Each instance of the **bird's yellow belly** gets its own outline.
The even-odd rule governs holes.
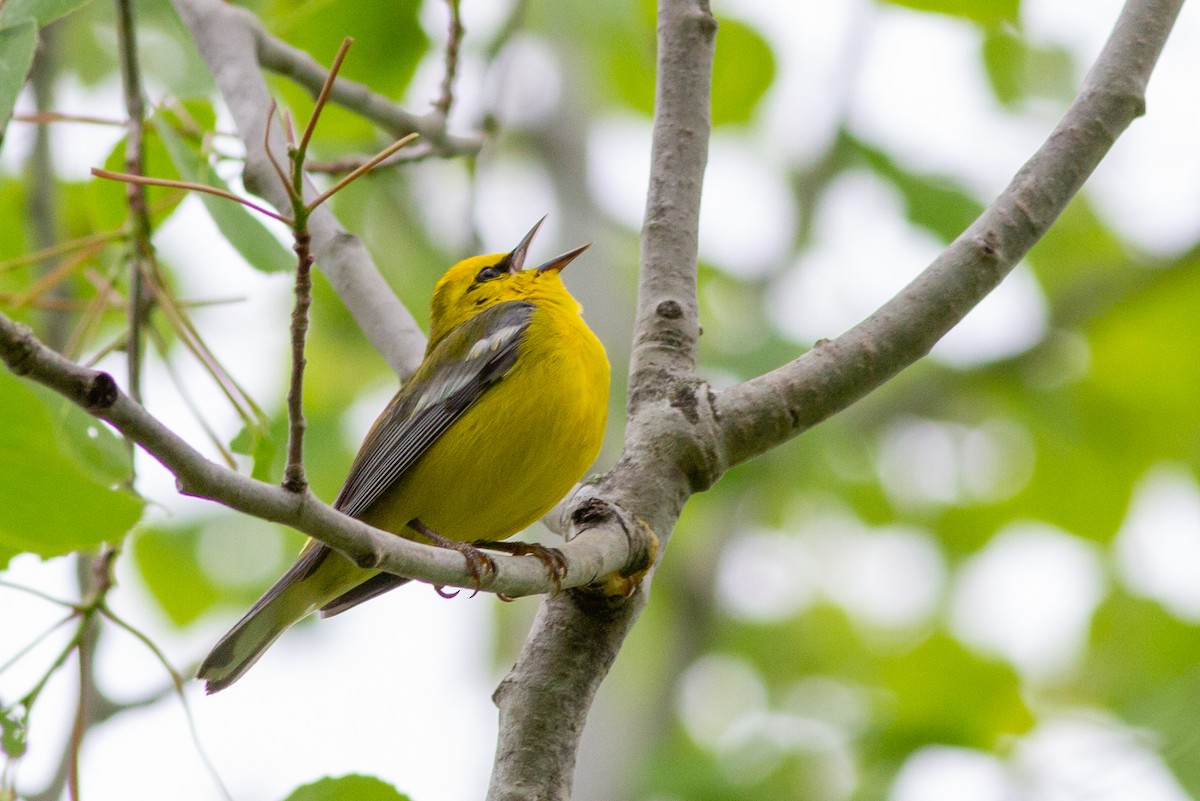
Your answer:
[[[499,540],[512,536],[543,516],[569,491],[594,461],[602,444],[607,408],[609,376],[601,345],[588,331],[574,347],[538,353],[536,336],[528,339],[512,372],[488,391],[432,445],[411,469],[362,516],[365,522],[410,538],[415,535],[406,525],[414,518],[444,537],[458,541]]]

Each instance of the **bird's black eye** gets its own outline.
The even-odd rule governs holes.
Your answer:
[[[511,254],[507,254],[492,266],[485,267],[478,272],[475,279],[475,283],[481,283],[493,280],[501,276],[510,272],[510,264]]]

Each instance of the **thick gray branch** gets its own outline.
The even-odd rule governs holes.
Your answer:
[[[1003,279],[1052,224],[1126,127],[1144,111],[1145,87],[1182,4],[1182,0],[1128,0],[1107,43],[1068,110],[1051,135],[986,211],[907,287],[863,321],[834,340],[819,342],[812,350],[780,368],[719,393],[716,411],[720,424],[724,468],[746,460],[798,434],[858,400],[921,357]]]
[[[442,585],[471,588],[475,586],[460,554],[419,544],[374,528],[334,510],[309,493],[296,493],[250,478],[209,461],[125,394],[108,374],[78,365],[40,343],[28,328],[0,313],[0,357],[13,372],[45,385],[111,425],[149,453],[175,476],[180,493],[211,500],[254,516],[288,525],[333,547],[362,566]],[[648,539],[638,527],[621,526],[621,521],[612,515],[595,513],[574,518],[572,527],[580,533],[561,549],[569,565],[561,586],[568,588],[603,582],[614,572],[639,569],[647,563]],[[556,587],[540,560],[496,554],[496,573],[485,576],[481,588],[514,597],[556,591]],[[580,508],[596,510],[595,503]]]
[[[696,287],[699,212],[711,125],[710,106],[712,56],[717,25],[705,0],[664,0],[659,6],[657,80],[650,177],[641,240],[641,263],[637,314],[631,358],[628,407],[633,413],[642,402],[661,399],[674,378],[693,376],[699,327]]]
[[[211,71],[246,146],[245,186],[286,214],[292,213],[289,198],[264,149],[267,115],[271,100],[257,57],[262,33],[261,25],[250,12],[219,0],[173,0],[176,8]],[[313,254],[317,262],[373,346],[402,379],[411,374],[420,362],[426,340],[415,320],[387,285],[360,240],[346,231],[325,204],[312,214],[309,221]],[[286,150],[279,124],[274,124],[269,147],[280,163],[287,164]]]
[[[696,264],[700,193],[707,159],[711,65],[716,26],[705,0],[663,0],[659,3],[657,89],[650,186],[642,238],[641,279],[630,378],[630,417],[622,459],[614,469],[586,491],[620,509],[623,531],[649,526],[663,548],[687,498],[699,481],[687,465],[695,463],[695,440],[681,435],[680,424],[690,420],[696,409],[694,367],[696,342],[699,334],[696,295]],[[648,578],[631,597],[620,602],[601,602],[578,593],[548,599],[541,608],[518,661],[495,695],[501,723],[488,801],[563,800],[569,798],[579,738],[595,692],[648,598]]]
[[[644,603],[609,602],[592,594],[572,591],[544,600],[518,658],[517,667],[501,683],[493,697],[499,708],[499,730],[521,732],[521,737],[500,737],[496,758],[497,767],[487,799],[491,801],[529,801],[533,799],[569,799],[578,743],[596,690],[615,659],[622,641]]]

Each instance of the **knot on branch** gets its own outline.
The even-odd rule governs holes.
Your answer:
[[[667,319],[677,319],[683,316],[683,308],[676,300],[664,300],[657,305],[656,310],[656,314],[660,317]]]
[[[598,497],[589,497],[575,508],[570,515],[571,529],[569,533],[571,538],[577,535],[580,531],[599,526],[618,517],[615,506]]]
[[[693,7],[684,12],[681,18],[695,27],[701,35],[709,39],[715,37],[719,25],[711,10],[709,0],[698,0]]]
[[[82,403],[88,411],[95,412],[103,411],[112,407],[120,395],[116,382],[111,375],[105,372],[96,372],[86,384],[82,393]]]

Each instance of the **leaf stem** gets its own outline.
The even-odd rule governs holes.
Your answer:
[[[349,173],[324,192],[308,203],[306,209],[311,212],[347,185],[368,172],[414,140],[418,138],[418,134],[410,133],[385,148]]]
[[[199,183],[118,172],[92,167],[91,174],[97,177],[134,184],[139,184],[173,188],[204,193],[224,198],[241,204],[259,213],[288,225],[292,222],[290,218],[225,190]]]

